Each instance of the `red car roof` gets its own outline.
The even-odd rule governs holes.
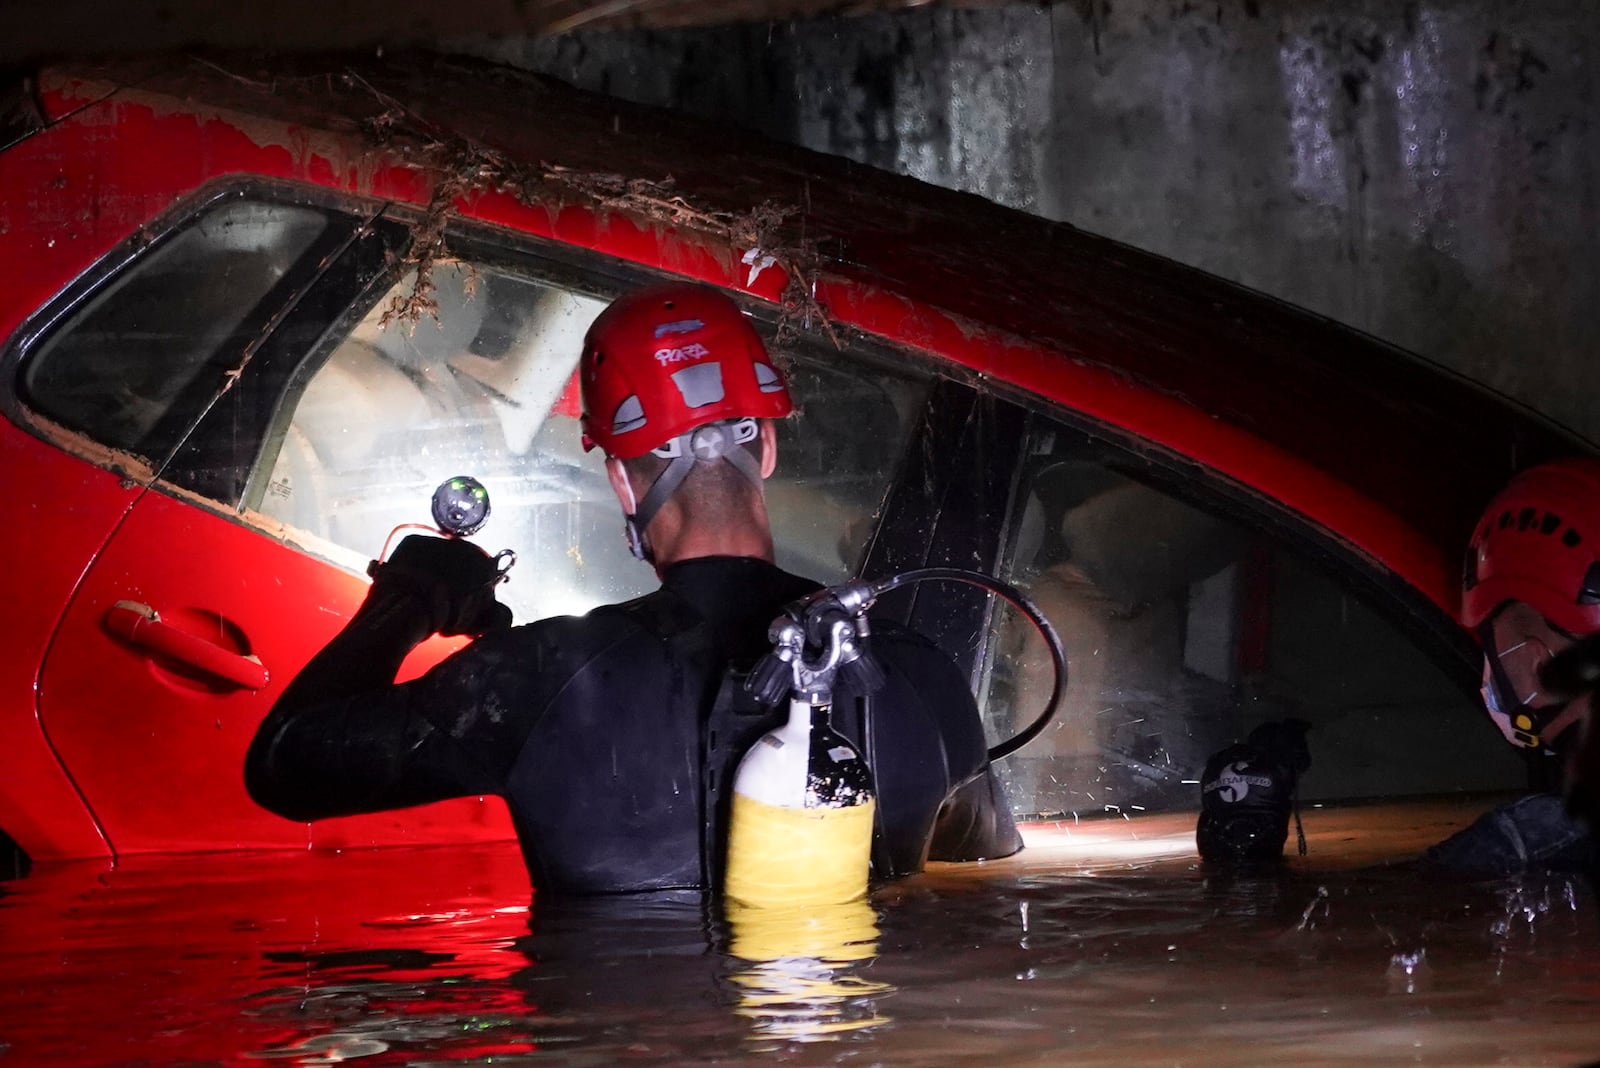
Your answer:
[[[167,97],[207,114],[219,108],[249,133],[248,115],[263,118],[262,138],[283,127],[344,132],[375,146],[457,144],[468,150],[485,149],[544,184],[552,206],[574,197],[552,174],[588,175],[591,202],[637,178],[669,188],[689,228],[708,213],[736,216],[769,202],[796,207],[776,231],[779,240],[815,250],[823,277],[845,281],[828,305],[852,322],[908,343],[931,345],[953,328],[965,335],[963,362],[1195,456],[1325,523],[1450,607],[1453,564],[1481,507],[1513,470],[1583,447],[1549,424],[1444,370],[1329,321],[1162,258],[988,201],[749,134],[579,91],[539,76],[463,59],[403,54],[386,60],[301,56],[285,62],[243,57],[151,59],[59,68],[45,79],[93,79]],[[1389,519],[1386,512],[1431,545],[1424,565],[1382,545]],[[851,292],[878,294],[847,309]],[[1215,457],[1192,444],[1213,437]],[[1306,487],[1306,466],[1321,476]]]

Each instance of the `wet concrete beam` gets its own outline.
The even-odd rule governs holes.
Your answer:
[[[1600,441],[1600,359],[1600,159],[1596,75],[1600,67],[1600,20],[1583,0],[1380,2],[1376,0],[1076,0],[1072,3],[930,10],[693,31],[645,31],[470,42],[464,46],[633,100],[668,105],[1038,212],[1211,271],[1374,333],[1509,394]]]

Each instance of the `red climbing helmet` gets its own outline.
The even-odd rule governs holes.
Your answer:
[[[1507,601],[1521,601],[1533,607],[1552,625],[1579,637],[1600,631],[1600,459],[1568,457],[1518,473],[1490,503],[1472,536],[1465,562],[1460,622],[1477,629]]]
[[[783,377],[770,361],[759,335],[731,298],[711,286],[685,282],[653,285],[619,297],[596,318],[587,332],[579,368],[582,402],[582,441],[586,450],[599,446],[609,456],[624,459],[640,456],[691,430],[711,422],[747,418],[780,418],[793,408]]]

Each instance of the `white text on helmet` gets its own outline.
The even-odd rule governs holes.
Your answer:
[[[662,366],[701,359],[710,355],[709,350],[703,345],[696,342],[681,347],[663,348],[656,350],[654,356]]]

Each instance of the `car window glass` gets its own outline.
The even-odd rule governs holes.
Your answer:
[[[519,558],[501,595],[520,621],[582,610],[644,593],[658,584],[652,569],[631,557],[622,535],[622,517],[599,454],[582,450],[575,371],[585,330],[606,302],[509,267],[450,261],[434,265],[431,276],[434,311],[408,323],[389,313],[415,291],[415,274],[403,275],[339,341],[278,419],[283,425],[256,471],[246,503],[288,527],[301,543],[353,569],[377,554],[398,524],[428,522],[432,490],[449,476],[473,475],[489,489],[492,511],[486,527],[472,539],[491,552],[510,547]],[[898,461],[921,387],[915,382],[806,352],[784,352],[801,412],[780,425],[779,471],[767,486],[780,563],[827,581],[850,574]]]
[[[1300,549],[1265,536],[1218,509],[1201,508],[1142,478],[1138,469],[1078,437],[1043,428],[1018,490],[1015,532],[1001,573],[1026,591],[1061,635],[1071,665],[1065,701],[1042,735],[998,765],[1017,811],[1047,817],[1199,807],[1199,775],[1209,755],[1244,737],[1261,722],[1291,717],[1308,721],[1312,766],[1300,782],[1303,801],[1514,788],[1522,781],[1523,769],[1478,707],[1476,695],[1364,598],[1309,561]],[[1030,625],[1007,609],[1001,611],[985,688],[985,714],[992,737],[1008,737],[1044,709],[1053,679],[1044,645]]]
[[[26,400],[45,415],[113,447],[152,458],[175,442],[155,439],[155,432],[209,364],[236,360],[243,347],[235,334],[296,262],[329,226],[326,215],[310,208],[234,200],[214,206],[170,238],[141,255],[52,330],[28,357],[23,382]]]
[[[830,584],[855,575],[914,424],[927,401],[928,381],[847,357],[826,341],[777,345],[777,354],[787,373],[797,412],[778,423],[778,466],[765,491],[774,533],[777,563],[788,570]]]

